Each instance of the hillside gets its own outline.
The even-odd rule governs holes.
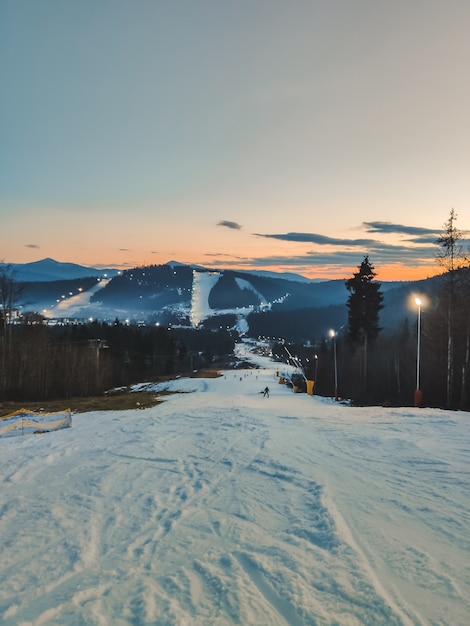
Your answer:
[[[23,309],[43,312],[48,318],[93,319],[111,322],[118,319],[140,324],[176,324],[196,327],[202,325],[208,328],[234,327],[242,332],[257,336],[261,334],[297,341],[321,337],[331,328],[342,328],[347,320],[346,304],[348,296],[344,280],[310,281],[304,278],[280,274],[226,270],[213,271],[205,268],[172,262],[164,265],[155,265],[130,269],[107,276],[93,276],[75,277],[76,268],[61,263],[60,273],[66,277],[60,280],[37,280],[24,282]],[[416,312],[409,300],[414,293],[429,294],[429,306],[433,306],[433,296],[440,276],[416,282],[383,282],[384,306],[380,316],[380,323],[384,330],[393,330],[401,327],[406,319],[412,320]]]

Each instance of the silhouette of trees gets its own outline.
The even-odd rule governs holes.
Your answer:
[[[465,254],[461,244],[462,233],[456,226],[457,216],[453,208],[436,243],[440,248],[436,256],[438,262],[444,270],[445,279],[442,283],[440,294],[442,304],[441,309],[446,318],[447,338],[446,387],[446,405],[451,406],[455,403],[454,392],[454,360],[456,324],[456,317],[462,307],[462,295],[466,300],[468,304],[468,285],[462,279],[463,274],[457,272],[468,264],[468,258]],[[468,370],[468,355],[463,369]],[[470,339],[466,339],[467,345]],[[467,329],[467,337],[469,332]]]
[[[363,389],[365,393],[367,382],[367,374],[368,344],[376,338],[380,330],[379,323],[379,313],[383,306],[383,295],[380,289],[382,283],[374,281],[376,274],[367,254],[356,271],[351,278],[346,281],[346,288],[351,293],[347,301],[348,315],[348,326],[347,337],[354,346],[354,353],[351,358],[358,359],[356,346],[362,343],[362,369]]]
[[[0,383],[0,393],[5,390],[7,383],[7,365],[11,357],[12,352],[11,339],[11,330],[14,316],[24,289],[23,285],[16,280],[15,272],[9,264],[0,264],[0,322],[1,326],[0,343],[0,366],[1,370]]]
[[[215,331],[201,331],[163,327],[143,327],[123,324],[116,319],[112,325],[98,322],[49,326],[39,317],[29,315],[9,325],[10,351],[5,351],[2,344],[2,358],[0,362],[0,375],[3,382],[0,392],[0,400],[12,400],[23,401],[95,395],[115,387],[127,386],[133,383],[156,380],[161,376],[187,372],[213,363],[215,357],[222,357],[233,352],[236,334],[222,329]]]

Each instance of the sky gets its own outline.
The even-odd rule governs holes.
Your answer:
[[[469,103],[470,4],[459,0],[353,0],[162,1],[158,0],[1,0],[0,5],[0,261],[20,264],[48,257],[94,267],[130,267],[176,261],[216,268],[253,269],[296,272],[312,278],[348,278],[368,253],[381,280],[426,278],[438,272],[436,240],[453,208],[465,239],[470,229],[470,128]]]
[[[470,435],[467,412],[422,408],[398,407],[352,407],[332,399],[293,392],[274,375],[280,364],[245,353],[243,344],[238,355],[259,364],[259,369],[226,371],[218,378],[182,378],[164,383],[144,383],[133,388],[169,392],[160,404],[149,409],[72,413],[72,427],[38,435],[16,417],[16,431],[11,420],[0,421],[0,570],[0,619],[3,626],[62,626],[66,624],[216,626],[362,626],[468,626],[470,603],[469,539]],[[64,417],[63,413],[34,416],[49,423]],[[271,389],[269,399],[260,392],[266,385]]]

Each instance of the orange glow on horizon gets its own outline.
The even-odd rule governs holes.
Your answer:
[[[231,265],[225,269],[230,269],[236,271],[257,271],[261,270],[279,273],[295,273],[310,279],[331,280],[341,280],[349,278],[353,273],[357,271],[357,267],[347,267],[339,268],[335,266],[307,267],[283,266],[268,266],[262,267],[242,265]],[[439,274],[441,269],[434,265],[411,267],[391,264],[382,266],[374,269],[377,273],[376,280],[389,282],[398,281],[415,281],[424,280]],[[207,263],[200,263],[201,266],[207,267]],[[221,266],[216,269],[223,269],[225,267]]]
[[[187,250],[183,256],[176,251],[172,253],[154,252],[140,254],[136,251],[126,250],[111,251],[107,248],[96,252],[89,251],[84,255],[82,250],[76,251],[68,249],[64,250],[57,248],[48,254],[40,255],[37,250],[31,250],[23,259],[3,259],[9,263],[24,263],[38,261],[48,256],[59,262],[68,263],[74,263],[88,267],[101,268],[111,268],[123,270],[153,265],[162,265],[172,261],[190,265],[197,265],[210,269],[223,269],[239,271],[264,271],[280,273],[293,273],[315,280],[341,280],[349,278],[357,271],[358,265],[351,266],[327,265],[311,265],[306,262],[295,265],[278,263],[274,265],[262,265],[263,257],[260,255],[260,264],[256,264],[256,257],[251,257],[251,263],[247,260],[241,260],[237,262],[234,256],[227,254],[227,263],[224,263],[223,256],[216,261],[208,258],[207,254],[196,253],[192,256]],[[432,261],[426,264],[414,266],[408,266],[401,263],[380,264],[380,262],[374,263],[377,281],[415,281],[427,279],[441,273],[441,268]],[[110,257],[114,261],[109,262]]]

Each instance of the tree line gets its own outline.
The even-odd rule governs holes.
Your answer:
[[[340,396],[350,399],[357,404],[407,405],[411,404],[470,410],[470,270],[468,252],[463,249],[461,232],[456,226],[456,213],[452,210],[437,243],[439,251],[436,257],[444,272],[433,284],[434,291],[424,294],[415,294],[422,297],[412,302],[416,315],[413,324],[406,317],[398,330],[384,332],[380,325],[380,312],[384,305],[380,282],[375,280],[376,272],[367,254],[356,271],[344,284],[350,294],[347,303],[347,321],[342,329],[329,338],[325,337],[309,346],[291,343],[288,350],[298,358],[307,377],[315,381],[315,391],[321,395],[334,396],[336,380]],[[274,346],[274,354],[285,361],[287,352],[282,342]]]
[[[19,323],[10,323],[2,313],[0,343],[0,400],[33,401],[98,395],[107,390],[140,382],[157,380],[163,376],[188,373],[197,368],[205,367],[224,355],[232,353],[237,335],[225,329],[214,331],[200,331],[162,327],[142,327],[123,324],[118,320],[111,324],[97,322],[48,326],[37,316],[26,315]]]

